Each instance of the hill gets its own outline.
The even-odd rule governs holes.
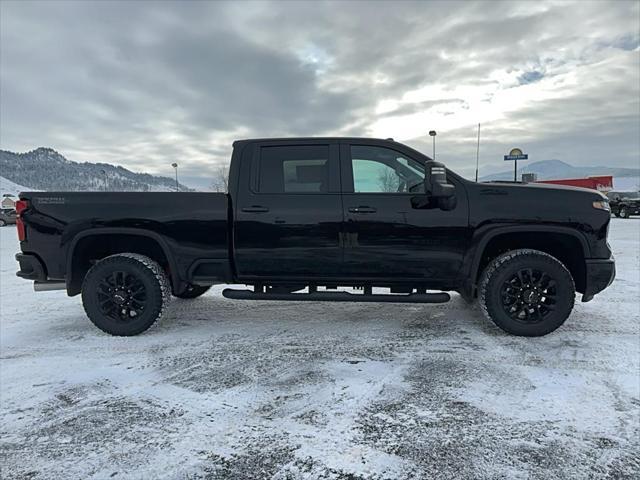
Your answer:
[[[5,179],[19,186],[21,190],[72,191],[168,191],[175,190],[175,180],[168,177],[155,176],[144,173],[136,173],[119,166],[103,163],[81,163],[67,160],[64,156],[52,149],[42,147],[26,153],[16,153],[0,149],[0,170]],[[192,191],[187,187],[180,184],[180,191]]]

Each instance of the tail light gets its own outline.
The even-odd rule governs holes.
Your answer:
[[[17,214],[16,219],[16,224],[18,235],[19,241],[26,241],[26,230],[25,225],[21,217],[22,212],[28,208],[28,201],[24,200],[18,200],[15,205],[16,213]]]

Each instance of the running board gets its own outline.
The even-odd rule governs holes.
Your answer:
[[[447,303],[450,299],[450,295],[444,292],[432,293],[392,294],[388,295],[382,294],[354,294],[347,292],[325,292],[299,293],[257,293],[250,290],[228,289],[222,290],[222,295],[226,298],[238,300],[276,300],[299,301],[342,302],[370,302],[393,303]]]

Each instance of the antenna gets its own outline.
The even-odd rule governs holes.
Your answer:
[[[478,123],[478,129],[477,144],[476,165],[475,178],[476,184],[478,181],[478,176],[479,160],[480,140],[480,123]]]

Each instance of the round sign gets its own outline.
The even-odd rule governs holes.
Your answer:
[[[523,153],[521,149],[517,148],[513,148],[509,153],[509,155],[514,156],[523,155]]]

